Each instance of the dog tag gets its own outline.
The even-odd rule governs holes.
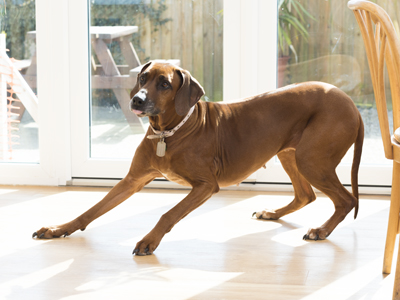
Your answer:
[[[157,147],[156,154],[157,156],[161,157],[165,156],[166,146],[166,142],[165,144],[164,139],[162,139],[157,143]]]

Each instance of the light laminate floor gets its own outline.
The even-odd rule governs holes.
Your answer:
[[[393,275],[383,276],[381,272],[389,203],[387,196],[361,196],[359,215],[354,221],[352,211],[326,241],[308,242],[301,240],[308,228],[321,225],[333,212],[332,202],[322,195],[311,205],[278,221],[261,221],[250,217],[254,211],[264,208],[277,208],[292,200],[291,193],[272,193],[223,191],[213,197],[201,207],[181,221],[171,232],[166,235],[154,255],[145,257],[131,256],[132,251],[137,241],[151,230],[161,215],[182,199],[188,191],[168,190],[146,190],[135,195],[115,209],[92,223],[84,232],[77,232],[69,237],[50,240],[38,240],[30,238],[33,232],[43,226],[69,221],[99,201],[110,189],[102,188],[53,187],[28,187],[0,186],[0,299],[178,299],[314,299],[318,300],[335,299],[391,299],[393,280]]]

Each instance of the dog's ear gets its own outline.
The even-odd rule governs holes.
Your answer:
[[[144,65],[141,70],[138,74],[137,76],[137,80],[135,85],[130,94],[130,98],[132,99],[135,94],[139,91],[139,76],[151,65],[152,61],[150,61]]]
[[[191,77],[191,75],[188,71],[181,69],[177,69],[177,72],[180,76],[182,80],[182,84],[180,88],[177,92],[175,98],[175,109],[178,115],[185,116],[189,111],[191,107],[197,103],[204,94],[204,90],[202,86],[198,82],[195,78]]]

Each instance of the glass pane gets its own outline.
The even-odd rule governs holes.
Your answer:
[[[0,122],[0,162],[39,162],[38,131],[38,125],[36,121],[38,117],[38,103],[36,95],[36,61],[35,28],[36,23],[35,18],[35,1],[29,0],[0,0]]]
[[[336,0],[325,1],[315,0],[284,0],[279,8],[278,87],[293,83],[309,81],[321,81],[333,84],[348,94],[353,100],[361,113],[365,126],[365,136],[362,159],[361,163],[365,165],[390,165],[391,161],[385,159],[374,97],[374,93],[364,44],[359,27],[352,11],[346,7],[348,1]],[[375,2],[383,7],[387,11],[398,28],[397,16],[399,12],[397,6],[399,1],[376,0]],[[352,164],[353,151],[349,151],[342,162]],[[386,93],[390,102],[390,88],[387,80]],[[387,103],[389,110],[391,110],[391,103]],[[392,111],[389,112],[389,117],[392,118]],[[289,26],[289,19],[293,22]]]
[[[91,60],[92,78],[91,127],[91,157],[100,158],[132,158],[135,149],[143,138],[148,126],[148,118],[138,118],[128,110],[129,94],[135,83],[140,66],[151,60],[158,59],[169,60],[187,70],[202,84],[206,92],[204,99],[210,101],[222,101],[222,6],[223,0],[205,0],[201,1],[181,0],[160,0],[156,1],[138,0],[91,0]]]

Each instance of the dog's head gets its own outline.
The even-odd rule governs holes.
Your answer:
[[[130,104],[131,111],[140,117],[149,116],[154,117],[174,109],[177,114],[181,116],[186,115],[192,106],[196,104],[204,93],[202,86],[198,83],[196,79],[191,76],[189,72],[176,66],[166,63],[150,62],[144,65],[137,77],[137,82],[130,95],[131,99]]]

